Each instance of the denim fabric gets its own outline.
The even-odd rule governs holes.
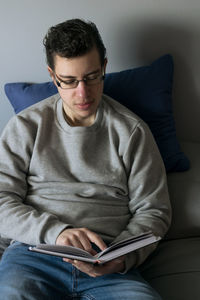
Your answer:
[[[114,300],[118,299],[129,300],[162,300],[157,294],[141,277],[137,270],[133,269],[126,274],[114,274],[93,278],[78,270],[70,264],[63,262],[62,258],[32,252],[28,251],[28,245],[16,242],[9,246],[5,251],[0,264],[0,300],[45,300],[83,299],[98,300]]]

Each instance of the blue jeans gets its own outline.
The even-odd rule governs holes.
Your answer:
[[[129,300],[133,299],[138,300],[161,300],[160,296],[143,280],[137,270],[133,269],[126,274],[114,274],[93,278],[78,270],[69,263],[63,262],[62,258],[32,252],[28,251],[28,245],[17,242],[15,242],[5,250],[4,254],[0,263],[0,299],[3,300],[46,300],[82,299],[99,300]]]

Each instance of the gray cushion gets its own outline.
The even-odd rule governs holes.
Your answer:
[[[140,268],[144,277],[160,294],[164,300],[172,300],[199,299],[200,291],[200,261],[199,257],[200,249],[200,237],[198,238],[191,238],[167,241],[162,241],[158,247],[155,251],[146,261]]]
[[[200,234],[200,219],[199,215],[200,209],[200,143],[185,142],[180,144],[191,161],[191,169],[185,172],[179,172],[168,174],[168,183],[169,191],[172,207],[172,223],[167,235],[166,236],[167,239],[182,238],[186,237],[199,236]]]

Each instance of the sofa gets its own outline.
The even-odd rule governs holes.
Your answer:
[[[200,203],[200,143],[186,142],[180,142],[177,137],[172,107],[173,73],[173,60],[172,56],[167,54],[159,58],[149,65],[109,74],[106,75],[104,88],[104,92],[123,104],[136,113],[148,124],[154,136],[163,159],[166,168],[169,191],[173,213],[171,226],[163,240],[159,243],[157,248],[139,268],[143,276],[160,294],[164,300],[177,300],[200,299],[200,219],[199,215]],[[57,92],[56,88],[52,82],[38,83],[34,84],[25,82],[18,83],[9,83],[5,85],[5,92],[16,114],[17,113],[29,106],[41,101]],[[1,255],[9,243],[9,239],[1,238],[0,243],[0,253]]]
[[[200,299],[200,143],[184,142],[180,144],[190,160],[191,164],[190,170],[183,172],[175,172],[168,174],[168,185],[172,208],[172,221],[171,226],[165,238],[159,244],[156,250],[145,262],[140,268],[140,270],[145,279],[157,290],[164,300],[177,300]]]

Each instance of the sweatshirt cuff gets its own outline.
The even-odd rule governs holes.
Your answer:
[[[60,222],[56,222],[56,223],[51,224],[51,226],[48,226],[48,228],[44,236],[44,243],[49,244],[55,244],[58,236],[59,236],[60,233],[66,229],[71,228],[73,228],[74,227],[70,224],[68,224]]]
[[[136,266],[137,256],[138,255],[134,252],[130,252],[132,253],[127,254],[125,260],[125,269],[121,272],[118,273],[120,274],[126,274],[132,267]]]

